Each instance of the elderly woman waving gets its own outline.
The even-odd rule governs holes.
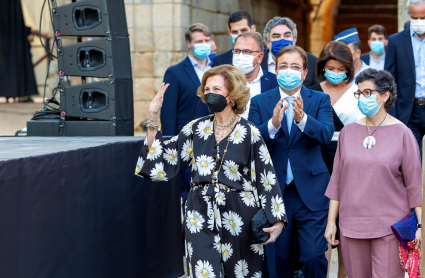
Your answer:
[[[222,273],[226,277],[261,277],[263,254],[263,245],[275,241],[286,223],[286,215],[282,197],[270,156],[258,129],[253,124],[237,115],[243,112],[249,99],[249,91],[244,74],[230,64],[209,69],[204,75],[197,93],[207,105],[212,115],[197,119],[187,124],[178,135],[167,141],[163,141],[158,125],[159,115],[165,92],[169,84],[163,85],[149,106],[148,135],[140,154],[136,169],[136,174],[154,181],[168,181],[192,165],[192,183],[186,206],[185,232],[186,236],[186,255],[189,266],[189,276],[199,278],[219,278]],[[263,231],[271,234],[266,243],[252,244],[250,222],[259,210],[263,210],[271,227]]]

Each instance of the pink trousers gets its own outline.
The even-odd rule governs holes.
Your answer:
[[[343,258],[348,277],[349,278],[404,278],[404,273],[400,266],[399,251],[399,243],[393,234],[379,238],[373,239],[356,239],[345,237],[341,234],[341,245]]]

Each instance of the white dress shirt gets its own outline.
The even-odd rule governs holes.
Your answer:
[[[268,67],[268,71],[275,74],[276,73],[275,68],[276,70],[276,64],[274,60],[273,59],[273,55],[271,51],[269,51],[268,54],[268,61],[267,63]]]
[[[373,68],[378,71],[380,70],[384,70],[385,60],[386,53],[385,53],[380,57],[376,61],[371,54],[372,52],[369,53],[370,59],[369,67]]]
[[[269,134],[271,139],[274,139],[275,136],[281,127],[281,125],[279,128],[275,128],[272,123],[272,119],[270,119],[268,123],[268,128]],[[304,132],[304,130],[307,120],[307,115],[305,112],[303,118],[299,123],[293,122],[297,125],[301,132]],[[281,98],[285,98],[289,96],[279,87],[279,91],[281,96]],[[300,90],[294,94],[293,97],[297,97],[300,93]],[[286,100],[284,100],[283,105],[286,103],[287,103]]]
[[[251,99],[252,98],[257,95],[261,94],[261,79],[263,75],[263,72],[260,66],[260,69],[256,78],[250,83],[247,82],[247,85],[250,89],[250,98],[248,102],[247,106],[245,110],[240,116],[246,119],[248,118],[249,111],[250,107]]]
[[[355,74],[353,79],[352,84],[355,84],[355,80],[358,75],[363,71],[371,67],[369,66],[362,61],[361,60],[362,65],[359,71]]]
[[[417,34],[413,30],[410,26],[410,31],[412,44],[415,67],[416,82],[415,93],[415,98],[425,98],[425,40],[420,40]]]
[[[203,70],[201,67],[195,59],[189,54],[188,55],[188,56],[192,64],[199,79],[202,84],[202,79],[205,72],[211,68],[210,63],[210,61],[208,57],[206,58],[207,60],[207,64]]]

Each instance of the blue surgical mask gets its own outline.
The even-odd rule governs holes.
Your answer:
[[[232,43],[235,44],[236,38],[240,35],[238,34],[233,34],[231,35],[232,39]]]
[[[204,59],[208,57],[210,55],[211,51],[211,44],[207,43],[203,43],[201,44],[194,44],[193,47],[193,54],[199,59]]]
[[[275,41],[272,42],[272,46],[271,48],[272,54],[276,57],[279,51],[286,46],[291,45],[293,45],[293,42],[288,40],[282,39],[281,40]]]
[[[335,72],[326,70],[325,75],[324,73],[325,78],[333,84],[336,85],[340,83],[347,78],[347,76],[346,72],[337,73]]]
[[[301,72],[290,69],[286,69],[288,70],[280,70],[278,71],[277,80],[279,85],[286,90],[292,90],[300,86],[302,82],[301,79]]]
[[[385,49],[385,44],[383,42],[379,41],[372,41],[370,45],[370,49],[377,55],[379,55],[383,53]]]
[[[212,63],[214,59],[217,55],[217,53],[212,53],[208,56],[211,62]]]
[[[362,94],[358,100],[358,108],[360,109],[361,113],[368,117],[372,117],[376,115],[381,107],[382,105],[383,104],[379,105],[376,100],[377,100],[377,95],[372,95],[366,99]]]

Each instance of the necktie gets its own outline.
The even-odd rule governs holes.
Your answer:
[[[288,131],[288,133],[290,136],[293,119],[294,112],[292,103],[294,99],[294,97],[286,97],[285,99],[288,103],[288,107],[286,111],[285,111],[287,123]],[[290,162],[288,157],[287,171],[286,180],[286,184],[290,184],[293,180],[293,176],[291,167]]]

